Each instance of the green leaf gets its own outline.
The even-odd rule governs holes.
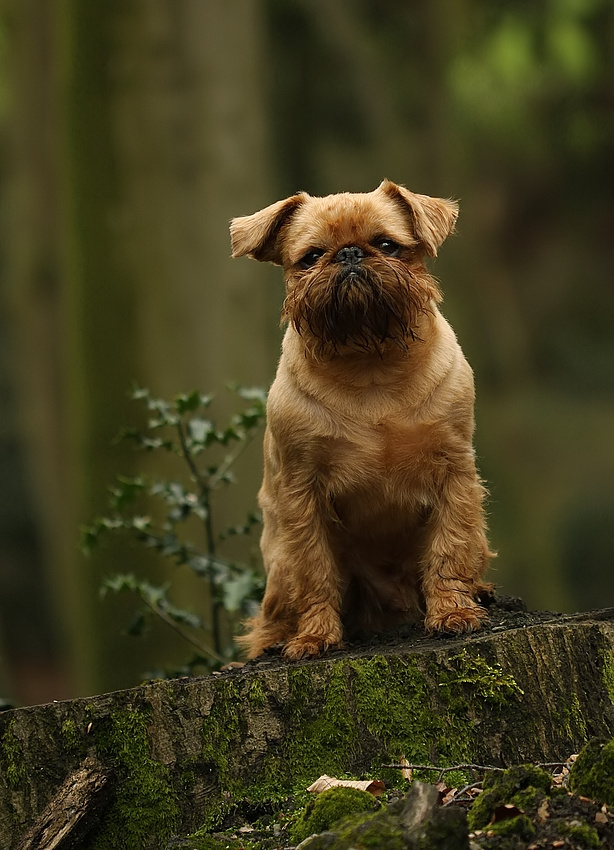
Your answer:
[[[268,391],[261,387],[245,387],[241,385],[233,384],[229,384],[229,388],[238,394],[243,399],[251,401],[258,401],[262,406],[266,406]]]
[[[171,604],[167,599],[160,606],[166,615],[176,622],[194,629],[201,629],[205,627],[201,618],[188,610],[179,608]]]
[[[195,390],[190,393],[178,395],[175,399],[175,407],[178,414],[182,416],[187,413],[196,411],[202,405],[202,395],[197,391]]]
[[[190,420],[187,427],[190,438],[197,443],[208,444],[214,439],[215,431],[214,423],[205,419],[195,417]]]
[[[115,575],[105,578],[100,589],[100,595],[104,598],[109,591],[117,593],[127,590],[133,592],[138,589],[138,582],[134,574],[115,574]]]
[[[260,512],[251,512],[247,515],[245,524],[232,526],[228,527],[220,536],[220,540],[224,540],[232,537],[249,535],[254,526],[262,525],[262,516]]]
[[[115,510],[119,510],[134,502],[147,486],[146,480],[141,476],[131,478],[122,476],[117,476],[117,486],[110,489],[111,495],[110,504]]]
[[[132,400],[149,400],[150,396],[150,391],[146,388],[135,386],[132,390],[129,395]]]
[[[252,594],[254,587],[254,575],[253,571],[249,569],[245,569],[234,577],[224,583],[222,591],[222,595],[224,607],[230,612],[233,613],[241,609],[243,602]]]

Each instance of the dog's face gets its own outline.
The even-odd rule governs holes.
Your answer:
[[[441,299],[439,289],[424,266],[425,256],[435,256],[438,248],[454,228],[458,207],[452,202],[415,194],[389,181],[385,181],[371,193],[345,193],[319,198],[301,192],[249,216],[234,219],[231,226],[233,256],[246,255],[283,266],[287,292],[282,318],[292,323],[314,356],[325,359],[347,349],[374,351],[381,355],[389,343],[405,348],[418,331],[421,315]]]

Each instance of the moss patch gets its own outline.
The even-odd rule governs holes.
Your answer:
[[[314,799],[309,801],[301,815],[297,820],[291,833],[293,841],[298,843],[310,835],[328,830],[341,820],[355,814],[373,811],[377,805],[375,798],[369,793],[354,788],[339,787],[332,788],[317,795]]]
[[[562,823],[560,826],[560,831],[562,835],[569,836],[573,841],[577,845],[584,848],[598,848],[602,846],[599,836],[595,828],[586,823],[574,822],[569,823]]]
[[[610,805],[614,805],[614,740],[607,742],[601,739],[593,739],[582,750],[572,768],[569,780],[570,788],[576,793]]]
[[[105,814],[103,826],[90,843],[88,850],[114,850],[120,846],[123,850],[142,850],[149,847],[164,847],[179,819],[179,812],[175,790],[170,781],[168,768],[152,758],[147,729],[149,720],[146,711],[127,708],[117,711],[104,722],[100,723],[95,733],[98,750],[105,760],[113,764],[118,779],[115,799]]]
[[[268,689],[266,679],[220,680],[212,706],[202,725],[202,757],[222,794],[213,795],[205,820],[212,828],[237,804],[247,800],[250,804],[283,800],[294,791],[303,790],[322,773],[338,776],[363,775],[365,771],[397,786],[402,781],[398,770],[382,773],[382,764],[398,761],[403,756],[413,762],[447,766],[472,760],[478,738],[477,727],[471,720],[477,704],[483,707],[485,715],[497,722],[504,705],[523,694],[514,679],[497,664],[490,664],[479,652],[464,650],[441,665],[426,657],[379,656],[332,663],[289,666],[281,683],[275,678],[282,691],[277,704],[275,692]],[[259,727],[264,705],[270,712],[280,711],[280,723],[286,731],[282,743],[269,745],[268,731]],[[259,752],[255,752],[248,763],[243,752],[245,739],[264,741]],[[468,781],[468,775],[449,776],[450,783]],[[419,778],[432,781],[433,774],[425,774]]]
[[[525,765],[511,768],[501,773],[490,772],[486,775],[483,785],[483,792],[474,803],[468,815],[468,823],[471,830],[490,828],[508,829],[502,825],[505,824],[489,826],[496,810],[502,805],[509,804],[516,806],[523,814],[535,811],[542,800],[549,795],[552,783],[550,775],[540,768],[530,765]]]
[[[0,743],[0,749],[2,764],[8,785],[12,788],[17,788],[27,780],[27,770],[23,756],[23,745],[16,735],[14,729],[16,721],[12,720],[7,727]]]
[[[611,703],[614,705],[614,653],[610,650],[603,650],[603,681]]]

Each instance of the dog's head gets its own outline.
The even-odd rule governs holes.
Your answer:
[[[283,266],[287,292],[282,315],[303,336],[310,352],[320,358],[332,356],[348,348],[383,353],[389,343],[405,348],[418,331],[421,316],[441,300],[440,290],[425,268],[425,256],[436,256],[438,247],[453,230],[458,211],[454,202],[412,193],[403,187],[386,180],[371,193],[344,193],[321,197],[299,193],[248,216],[233,219],[231,226],[232,253],[234,257],[246,255]]]

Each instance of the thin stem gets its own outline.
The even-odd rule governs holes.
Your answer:
[[[215,651],[199,643],[177,623],[162,610],[150,601],[144,598],[146,603],[156,615],[160,617],[163,621],[200,652],[205,655],[220,663],[225,663],[225,659]]]
[[[381,766],[387,768],[396,769],[427,770],[437,772],[442,775],[448,772],[459,770],[481,770],[504,771],[505,768],[494,766],[489,766],[474,764],[460,764],[447,767],[442,767],[430,765],[408,764],[387,764]]]
[[[183,456],[187,463],[194,479],[201,491],[206,491],[208,488],[207,482],[202,477],[199,470],[194,461],[187,444],[183,423],[180,419],[176,424]]]
[[[235,450],[227,455],[215,474],[210,477],[209,484],[209,490],[213,490],[222,478],[252,441],[255,435],[257,429],[255,428],[250,432],[246,433]]]
[[[211,477],[208,481],[202,477],[195,463],[187,443],[183,422],[179,420],[177,424],[177,428],[183,456],[187,463],[194,479],[200,490],[200,501],[204,511],[204,528],[208,555],[213,559],[216,555],[216,539],[213,525],[210,496],[211,490]],[[209,582],[211,621],[213,640],[216,651],[221,653],[221,637],[219,623],[219,602],[213,577],[210,572]]]

